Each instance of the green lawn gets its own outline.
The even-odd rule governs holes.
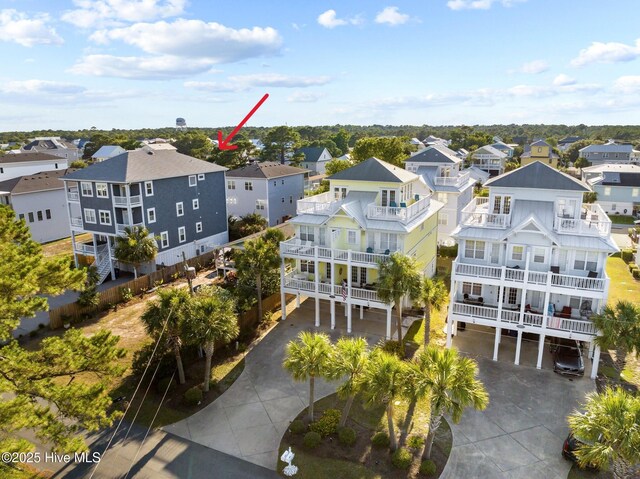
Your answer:
[[[294,464],[300,468],[295,477],[302,479],[332,478],[337,479],[382,479],[382,476],[359,464],[349,461],[335,459],[321,458],[305,452],[304,450],[298,448],[295,453]]]
[[[611,220],[613,224],[618,224],[633,225],[636,218],[632,216],[626,215],[619,215],[612,214],[608,215]]]
[[[50,477],[50,472],[45,472],[39,471],[32,467],[27,465],[22,465],[16,468],[0,464],[0,477],[3,479],[45,479]]]

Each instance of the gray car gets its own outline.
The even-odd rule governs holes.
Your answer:
[[[582,353],[582,344],[578,341],[566,339],[559,339],[552,345],[552,349],[554,360],[554,372],[564,375],[579,376],[584,376],[584,363]]]

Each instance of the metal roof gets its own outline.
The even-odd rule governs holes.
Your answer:
[[[328,180],[347,180],[377,182],[392,182],[405,183],[416,179],[417,175],[401,168],[372,157],[349,168],[341,171],[329,177]]]
[[[432,163],[436,163],[457,164],[462,161],[456,154],[454,151],[443,145],[432,145],[410,157],[404,160],[405,163],[409,162]]]
[[[531,163],[491,179],[485,183],[485,186],[516,188],[545,189],[567,190],[574,191],[590,191],[590,188],[584,183],[539,161],[535,161]]]

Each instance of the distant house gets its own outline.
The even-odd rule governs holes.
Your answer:
[[[228,214],[239,217],[256,212],[268,220],[270,227],[284,222],[296,214],[296,202],[304,197],[305,177],[307,170],[286,165],[275,162],[255,162],[237,169],[231,170],[226,173],[226,186],[227,208]]]
[[[597,202],[607,214],[636,215],[640,212],[640,166],[631,164],[603,164],[582,169],[582,180],[589,184],[597,196]]]
[[[559,140],[557,146],[559,150],[559,151],[563,152],[567,151],[575,142],[585,139],[583,137],[577,136],[568,136]]]
[[[423,142],[416,138],[412,138],[409,140],[409,144],[416,147],[417,149],[417,151],[423,150],[425,148],[425,144]]]
[[[476,150],[472,154],[472,165],[488,173],[493,177],[502,174],[504,171],[508,155],[490,145],[486,145]]]
[[[525,166],[536,161],[540,161],[557,169],[559,156],[553,152],[552,146],[542,140],[539,140],[525,147],[525,151],[521,156],[521,165]]]
[[[445,205],[438,213],[438,243],[443,244],[453,244],[452,232],[458,224],[461,218],[463,209],[472,199],[474,186],[476,182],[467,170],[460,170],[463,162],[454,151],[442,145],[434,145],[427,148],[405,160],[405,169],[420,175],[428,187],[434,192],[433,197]]]
[[[460,159],[465,160],[467,159],[469,155],[469,151],[463,148],[461,148],[456,151],[456,154]]]
[[[432,146],[438,144],[445,146],[448,146],[450,143],[450,141],[442,138],[436,137],[433,135],[429,135],[429,136],[422,140],[423,144],[426,146]]]
[[[300,166],[316,174],[326,174],[326,164],[333,159],[327,148],[321,147],[304,147],[295,151],[294,156],[300,153],[304,154],[305,157]]]
[[[0,181],[50,170],[65,170],[72,161],[62,158],[47,153],[33,152],[21,153],[0,155]]]
[[[100,162],[123,153],[126,151],[126,150],[119,146],[115,145],[105,145],[101,147],[92,155],[92,159],[98,162]]]
[[[66,197],[63,183],[59,180],[63,176],[76,170],[70,169],[61,169],[52,171],[45,171],[30,175],[21,176],[0,182],[0,204],[9,205],[20,219],[24,219],[30,230],[32,238],[36,241],[43,243],[70,236],[70,229],[67,214]]]
[[[501,141],[496,141],[495,143],[491,144],[492,147],[507,154],[507,156],[509,159],[513,157],[514,151],[514,147]]]
[[[263,143],[260,139],[250,139],[249,141],[251,142],[256,149],[260,151],[264,149],[265,145]]]
[[[620,144],[616,143],[612,140],[604,144],[595,144],[589,145],[579,150],[579,157],[583,158],[593,166],[609,163],[636,163],[640,161],[640,151],[635,150],[631,144]]]
[[[70,162],[81,158],[82,154],[80,149],[74,144],[58,137],[37,137],[21,148],[21,152],[36,152],[47,153],[62,158],[66,159]]]

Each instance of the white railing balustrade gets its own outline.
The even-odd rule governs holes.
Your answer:
[[[596,236],[608,236],[611,231],[611,221],[600,205],[596,203],[592,204],[583,204],[582,206],[580,218],[565,217],[559,214],[554,219],[554,228],[557,232],[562,233]]]
[[[81,227],[83,226],[83,222],[81,217],[71,217],[70,221],[71,225],[77,227]]]
[[[297,206],[296,210],[298,215],[303,214],[332,214],[338,209],[342,202],[342,200],[337,200],[334,193],[330,192],[326,192],[321,194],[308,197],[297,201]]]
[[[490,228],[505,228],[510,226],[510,214],[502,214],[490,213],[489,210],[488,198],[480,197],[476,197],[462,210],[461,223],[466,225]]]
[[[447,186],[458,187],[465,184],[469,181],[470,176],[470,172],[466,172],[460,174],[456,176],[448,177],[435,177],[434,182],[436,186]]]
[[[430,204],[430,196],[424,196],[417,201],[407,206],[380,206],[373,203],[368,205],[367,216],[369,219],[390,220],[400,221],[406,223],[417,217],[429,208]]]
[[[604,291],[606,282],[605,278],[593,278],[574,276],[551,273],[552,277],[551,282],[552,286],[576,290],[583,290]]]
[[[116,223],[116,233],[119,234],[123,234],[125,229],[125,228],[130,227],[128,228],[139,227],[144,226],[144,223],[140,222],[141,223],[124,224]]]

